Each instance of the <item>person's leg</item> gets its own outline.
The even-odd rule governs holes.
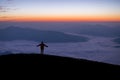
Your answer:
[[[42,51],[40,47],[40,54],[42,54]]]
[[[43,54],[44,53],[44,49],[42,47],[41,49],[41,54]]]
[[[43,54],[43,48],[41,51],[41,54]]]

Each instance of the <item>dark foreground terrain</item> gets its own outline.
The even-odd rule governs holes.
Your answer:
[[[102,77],[106,77],[109,78],[118,79],[120,76],[120,66],[118,65],[107,64],[105,63],[100,62],[92,61],[81,59],[76,59],[67,57],[63,57],[50,55],[31,54],[13,54],[9,55],[4,55],[0,56],[0,66],[7,66],[6,70],[7,69],[12,69],[9,67],[16,68],[16,70],[21,70],[21,68],[23,68],[29,71],[35,70],[33,71],[38,71],[38,73],[42,73],[43,74],[44,72],[44,75],[53,74],[55,75],[59,73],[59,76],[70,74],[69,77],[73,76],[71,75],[76,75],[76,77],[80,77],[78,78],[85,76],[91,75],[91,77],[98,77],[98,76],[100,77],[95,79],[98,79]],[[31,73],[34,74],[36,73]]]

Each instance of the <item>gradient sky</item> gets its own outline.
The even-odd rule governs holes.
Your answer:
[[[34,21],[120,21],[120,0],[0,0],[0,21]]]

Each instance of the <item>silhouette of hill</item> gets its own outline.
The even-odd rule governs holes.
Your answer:
[[[53,71],[54,69],[57,73],[62,72],[62,74],[64,74],[63,72],[69,73],[70,71],[71,73],[72,74],[79,74],[79,76],[83,76],[81,75],[87,76],[93,74],[95,78],[95,74],[96,76],[100,76],[100,78],[105,76],[106,77],[110,77],[108,78],[113,77],[119,77],[120,71],[120,67],[119,65],[115,65],[99,62],[86,60],[82,59],[78,59],[66,57],[64,57],[49,55],[33,54],[11,54],[9,55],[4,55],[0,56],[0,62],[1,66],[7,65],[8,66],[15,65],[25,67],[25,66],[29,67],[33,66],[36,70],[38,70],[42,71],[42,69],[45,70],[52,70],[50,71],[55,72]],[[45,72],[44,70],[43,72]]]
[[[9,27],[5,29],[0,29],[0,40],[3,41],[19,40],[24,40],[35,41],[39,41],[54,42],[84,42],[88,41],[88,38],[84,37],[69,35],[61,32],[53,31],[44,31],[32,29],[23,28],[13,27]]]
[[[17,71],[23,72],[19,74],[31,74],[29,75],[33,76],[33,74],[38,74],[40,76],[40,75],[44,76],[51,75],[56,76],[63,77],[63,76],[71,78],[72,77],[74,77],[78,79],[84,78],[82,79],[88,78],[88,77],[93,79],[94,78],[103,78],[107,77],[107,79],[110,78],[115,78],[119,77],[120,70],[120,66],[119,65],[115,65],[99,62],[87,60],[81,59],[77,59],[68,57],[64,57],[49,55],[33,54],[12,54],[10,55],[4,55],[0,56],[0,67],[6,67],[6,70],[8,70],[10,69],[11,71],[16,70],[16,74],[20,72]],[[40,78],[42,77],[38,77]]]

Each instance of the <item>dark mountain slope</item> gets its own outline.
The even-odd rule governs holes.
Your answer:
[[[18,70],[23,71],[23,72],[27,70],[29,72],[32,74],[38,73],[42,75],[45,74],[43,75],[48,75],[52,74],[56,75],[60,77],[63,77],[65,75],[68,77],[72,77],[77,76],[75,77],[79,79],[83,78],[87,78],[88,75],[89,76],[91,76],[88,78],[94,78],[99,77],[101,80],[101,78],[104,79],[104,77],[111,78],[115,78],[115,79],[117,78],[118,80],[120,73],[120,67],[119,65],[115,65],[109,64],[93,61],[86,60],[82,59],[76,59],[67,57],[63,57],[50,55],[31,54],[13,54],[9,55],[6,55],[0,56],[0,66],[7,67],[6,69],[14,70],[14,69],[18,71]],[[31,71],[36,71],[38,72],[31,73]],[[83,77],[84,76],[86,76],[87,77]],[[23,70],[24,69],[26,70]]]
[[[46,67],[50,68],[51,67],[56,68],[60,67],[61,68],[68,69],[70,68],[72,70],[76,70],[76,69],[81,72],[88,72],[90,71],[99,73],[100,72],[107,73],[111,72],[109,73],[113,73],[112,74],[120,71],[120,67],[119,65],[115,65],[99,62],[86,60],[82,59],[78,59],[66,57],[55,56],[51,55],[47,55],[33,54],[13,54],[9,55],[4,55],[0,56],[0,64],[4,65],[5,64],[9,65],[10,67],[13,64],[20,65],[21,67],[21,65],[25,66],[26,65],[33,66],[37,68],[37,67],[40,68]]]

